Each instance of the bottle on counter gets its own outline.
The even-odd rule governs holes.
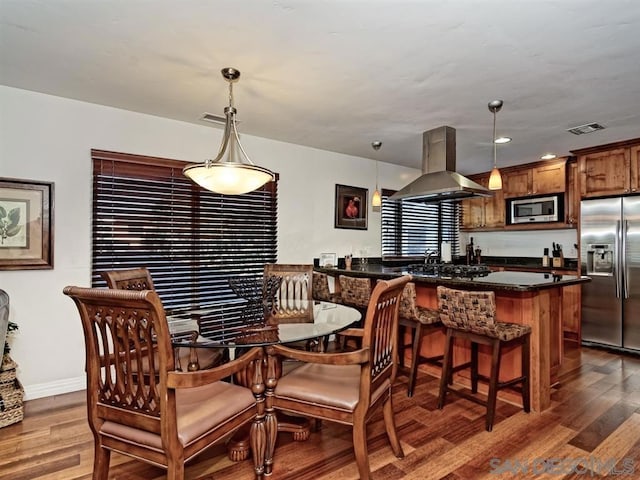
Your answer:
[[[475,263],[475,251],[473,237],[470,237],[470,243],[466,245],[466,257],[467,265],[471,265],[471,264]]]
[[[544,248],[544,253],[542,259],[542,266],[545,267],[549,267],[549,248]]]

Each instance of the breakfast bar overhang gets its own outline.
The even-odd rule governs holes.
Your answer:
[[[531,410],[541,412],[550,407],[552,386],[556,382],[563,355],[562,319],[564,312],[580,305],[580,284],[591,280],[587,277],[546,273],[514,272],[503,271],[472,278],[432,275],[413,275],[413,281],[416,285],[417,303],[426,307],[437,308],[436,286],[440,285],[463,290],[495,291],[497,320],[528,325],[532,328],[530,350],[530,382]],[[317,271],[325,273],[336,278],[340,275],[366,277],[372,280],[392,278],[409,273],[406,267],[393,267],[371,264],[359,269],[347,269],[315,267]],[[501,360],[500,381],[519,376],[521,365],[519,346],[504,350]],[[440,332],[436,332],[423,339],[422,351],[426,356],[442,352],[444,337]],[[460,342],[454,348],[454,366],[466,362],[470,357],[470,347]],[[480,348],[479,372],[487,375],[490,359],[489,352]],[[456,382],[468,385],[468,380],[462,372],[456,378]]]

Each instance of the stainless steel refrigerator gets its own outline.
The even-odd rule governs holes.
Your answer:
[[[595,344],[619,348],[640,353],[640,196],[624,197],[581,201],[581,262],[582,274],[591,277],[592,281],[584,284],[582,292],[582,339],[584,344]]]

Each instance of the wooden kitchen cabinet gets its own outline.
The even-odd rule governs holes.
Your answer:
[[[567,176],[567,185],[565,199],[565,222],[570,227],[575,228],[579,222],[580,197],[580,193],[578,181],[578,167],[577,162],[573,161],[566,164]]]
[[[630,178],[632,192],[640,192],[640,145],[630,147],[630,157],[631,163],[630,168],[631,180]]]
[[[490,197],[476,197],[462,201],[462,229],[496,229],[504,227],[505,223],[505,204],[502,190],[493,191],[494,195]],[[468,177],[472,180],[485,187],[488,187],[489,175],[484,174]]]
[[[538,162],[524,167],[506,170],[503,175],[503,184],[504,198],[508,198],[551,193],[556,193],[565,191],[566,179],[566,174],[565,170],[566,162],[566,158],[555,160],[556,161]]]
[[[613,195],[621,195],[640,192],[640,139],[633,140],[573,151],[578,157],[580,192],[582,198],[586,198]]]

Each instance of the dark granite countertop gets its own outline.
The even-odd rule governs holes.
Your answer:
[[[436,275],[412,274],[414,282],[419,283],[432,284],[474,289],[485,288],[491,290],[532,291],[543,289],[568,286],[590,281],[590,277],[571,275],[554,275],[550,273],[522,272],[514,271],[492,272],[485,276],[480,276],[473,278],[440,276]],[[405,266],[396,266],[392,267],[379,264],[368,264],[364,268],[360,267],[349,270],[338,268],[328,268],[315,267],[316,271],[323,272],[333,276],[342,275],[380,279],[391,279],[406,274],[410,274]]]

